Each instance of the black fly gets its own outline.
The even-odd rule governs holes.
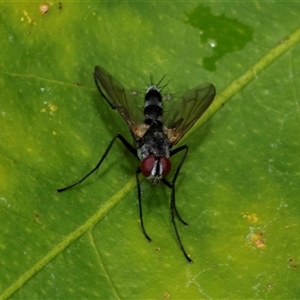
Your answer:
[[[62,192],[79,184],[98,169],[109,152],[115,141],[119,139],[128,150],[141,161],[140,165],[136,171],[137,190],[138,196],[140,220],[143,233],[149,242],[151,239],[145,231],[143,220],[139,174],[142,173],[148,180],[151,185],[156,185],[161,182],[171,189],[171,198],[170,205],[171,221],[180,247],[184,255],[189,262],[192,261],[186,252],[181,241],[175,221],[175,215],[179,221],[185,225],[188,225],[180,216],[176,207],[175,196],[175,183],[188,151],[188,145],[183,145],[173,150],[173,147],[195,123],[211,104],[215,96],[215,87],[210,83],[204,83],[188,91],[180,98],[163,114],[163,107],[164,105],[161,93],[163,88],[159,87],[160,81],[156,86],[152,83],[147,89],[145,95],[144,111],[139,110],[133,95],[125,90],[122,84],[114,78],[101,67],[96,65],[94,73],[94,78],[98,89],[102,96],[113,109],[117,109],[129,126],[135,144],[133,147],[120,133],[114,136],[100,160],[97,164],[90,172],[77,182],[64,188],[56,190]],[[171,170],[171,163],[169,158],[182,151],[182,156],[176,170],[172,180],[168,181],[166,177]]]

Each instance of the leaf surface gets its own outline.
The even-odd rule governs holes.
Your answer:
[[[300,167],[299,116],[300,83],[299,78],[300,54],[299,3],[259,2],[212,2],[198,3],[130,2],[96,3],[50,2],[47,13],[42,14],[38,2],[2,3],[0,10],[1,25],[0,82],[1,89],[0,110],[1,127],[0,136],[0,214],[1,218],[0,241],[0,298],[7,299],[128,298],[132,299],[159,298],[191,299],[208,298],[295,298],[300,297],[299,274],[300,249],[299,236],[300,209],[298,204]],[[188,264],[179,249],[171,223],[169,209],[170,191],[165,187],[151,188],[144,179],[141,186],[145,227],[153,242],[148,244],[140,229],[134,173],[139,162],[119,144],[115,144],[99,171],[77,187],[61,194],[55,194],[55,190],[75,182],[95,166],[114,135],[119,132],[131,140],[129,129],[116,111],[112,111],[97,91],[92,75],[95,65],[101,65],[130,90],[143,93],[152,73],[156,82],[166,74],[171,80],[167,87],[172,99],[203,82],[211,82],[216,86],[217,96],[212,106],[179,145],[187,144],[190,150],[177,182],[176,199],[181,216],[190,224],[188,228],[178,225],[183,242],[194,263]]]

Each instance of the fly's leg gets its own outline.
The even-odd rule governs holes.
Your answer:
[[[75,183],[69,186],[56,190],[57,194],[58,193],[65,191],[78,185],[81,183],[88,177],[93,173],[98,170],[104,160],[108,154],[116,139],[119,139],[123,144],[129,152],[131,152],[136,158],[137,156],[136,149],[120,134],[116,134],[109,144],[107,148],[99,161],[95,167],[88,173],[85,176]]]
[[[147,234],[144,227],[143,217],[142,210],[141,193],[141,191],[139,177],[138,177],[141,171],[139,167],[136,172],[137,189],[138,195],[139,208],[140,218],[140,222],[143,233],[147,240],[150,242],[152,241],[150,237]]]
[[[188,223],[183,220],[179,214],[177,208],[175,204],[174,209],[176,216],[180,222],[186,226],[188,226]]]
[[[175,194],[175,183],[178,176],[181,168],[186,157],[188,151],[188,147],[185,145],[174,150],[171,154],[171,156],[182,151],[184,151],[184,153],[176,170],[173,178],[171,182],[170,182],[163,178],[162,182],[171,189],[171,197],[170,208],[171,220],[175,233],[177,240],[182,251],[185,257],[188,261],[188,262],[192,262],[192,260],[188,255],[183,246],[177,227],[175,220],[175,214],[179,221],[181,221],[184,225],[188,225],[187,224],[180,216],[178,212],[176,207]]]
[[[183,145],[183,146],[177,148],[171,152],[171,156],[172,156],[182,151],[184,151],[184,153],[178,166],[177,167],[175,174],[173,178],[172,182],[174,185],[177,178],[181,168],[187,155],[188,150],[188,146],[187,145]],[[175,199],[174,200],[174,208],[176,216],[181,223],[182,223],[186,226],[188,226],[188,223],[187,223],[183,220],[179,214],[176,206]]]
[[[171,197],[170,208],[171,220],[175,233],[177,240],[179,244],[180,248],[188,262],[192,262],[192,260],[188,255],[184,248],[179,234],[175,220],[175,213],[178,218],[178,214],[175,203],[175,184],[172,182],[168,182],[168,181],[164,179],[161,181],[171,189]]]
[[[185,250],[181,241],[178,230],[176,225],[174,213],[176,211],[175,198],[175,187],[174,183],[172,187],[171,198],[170,210],[171,212],[171,219],[175,232],[177,239],[179,243],[181,249],[185,257],[188,261],[188,262],[192,262],[192,260],[188,255]]]

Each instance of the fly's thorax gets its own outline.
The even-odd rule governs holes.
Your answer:
[[[169,140],[166,134],[161,130],[159,130],[155,131],[154,126],[150,126],[148,130],[142,138],[136,141],[137,153],[140,160],[142,160],[149,156],[153,155],[154,156],[159,157],[163,156],[169,158],[170,156],[170,145]]]

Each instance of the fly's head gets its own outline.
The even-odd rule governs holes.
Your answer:
[[[141,161],[140,168],[142,173],[148,180],[151,185],[156,185],[160,180],[168,175],[171,169],[171,163],[169,159],[170,155],[170,146],[169,141],[165,133],[160,130],[152,131],[150,126],[150,129],[144,136],[142,139],[137,142],[138,154]]]
[[[171,163],[169,159],[167,157],[163,156],[158,156],[150,155],[142,160],[140,165],[140,169],[142,173],[147,179],[152,186],[157,185],[160,180],[165,177],[170,173],[171,169]]]

